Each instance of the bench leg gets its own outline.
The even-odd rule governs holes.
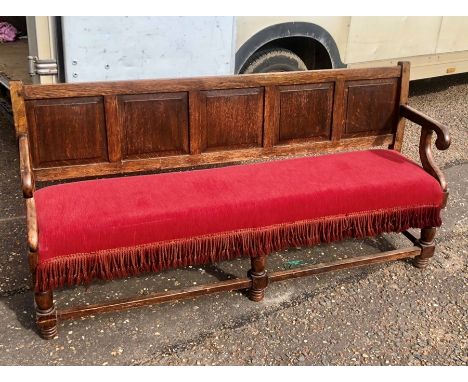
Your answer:
[[[35,292],[36,314],[36,321],[38,328],[40,334],[42,338],[47,339],[53,339],[57,334],[57,322],[56,311],[55,306],[53,300],[53,294],[52,289],[48,291],[40,292]]]
[[[413,264],[418,268],[425,268],[429,263],[430,258],[433,257],[435,250],[435,246],[434,239],[436,232],[436,228],[434,227],[421,228],[421,238],[419,239],[418,246],[422,247],[421,255],[414,258]]]
[[[264,291],[268,284],[268,278],[267,273],[265,270],[266,256],[263,256],[255,258],[251,258],[251,268],[248,273],[248,277],[252,278],[252,283],[248,295],[249,299],[257,302],[261,301],[264,297]]]

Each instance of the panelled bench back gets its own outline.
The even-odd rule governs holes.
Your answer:
[[[362,148],[385,145],[400,149],[403,133],[403,120],[399,113],[399,105],[407,102],[408,83],[407,72],[400,66],[386,68],[350,70],[346,69],[311,72],[258,74],[241,76],[184,79],[49,85],[45,86],[27,85],[20,90],[24,97],[23,115],[18,116],[18,134],[27,134],[30,142],[33,169],[37,180],[52,180],[223,163],[291,154],[306,154],[341,148]]]

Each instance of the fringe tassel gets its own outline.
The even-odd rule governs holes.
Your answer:
[[[83,253],[53,258],[38,264],[36,270],[36,291],[43,291],[72,285],[89,284],[95,279],[109,280],[149,272],[154,272],[193,265],[199,265],[233,259],[241,256],[258,257],[291,247],[310,246],[320,243],[328,243],[349,238],[360,238],[377,235],[384,232],[399,232],[412,228],[440,226],[440,207],[432,206],[420,206],[406,208],[368,212],[310,220],[253,229],[248,229],[164,242],[159,242],[133,247],[119,248],[91,253]]]

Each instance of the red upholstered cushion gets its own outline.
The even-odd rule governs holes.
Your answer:
[[[441,206],[442,192],[439,184],[419,166],[392,150],[371,150],[359,152],[345,153],[194,171],[84,181],[47,187],[35,192],[39,233],[39,262],[43,263],[55,257],[144,244],[250,228],[255,228],[352,213],[422,206]]]

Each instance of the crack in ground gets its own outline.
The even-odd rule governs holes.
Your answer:
[[[22,220],[26,219],[26,215],[22,215],[20,216],[16,216],[4,218],[0,218],[0,223],[8,222],[18,220]]]
[[[468,161],[463,159],[456,159],[449,161],[444,164],[441,169],[444,170],[445,170],[449,169],[453,167],[460,166],[468,164]]]

